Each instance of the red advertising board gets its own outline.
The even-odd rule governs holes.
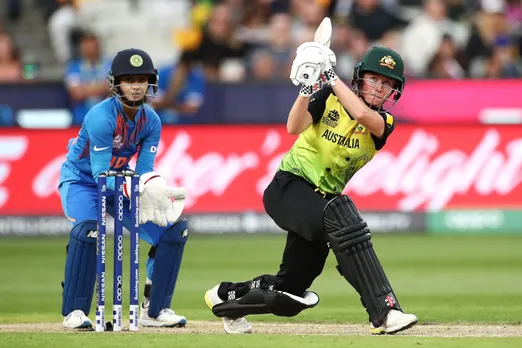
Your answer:
[[[345,192],[350,195],[361,210],[382,211],[436,211],[451,208],[522,208],[522,126],[487,127],[483,126],[457,127],[430,126],[430,127],[401,126],[397,127],[384,149],[352,179]],[[297,137],[286,134],[284,126],[201,126],[203,127],[164,128],[156,162],[156,170],[166,176],[170,184],[186,187],[189,194],[186,205],[186,213],[262,211],[262,193],[279,164],[281,158]],[[67,140],[76,136],[77,129],[63,130],[22,130],[0,129],[0,215],[61,215],[62,211],[57,189],[60,166],[65,156]]]

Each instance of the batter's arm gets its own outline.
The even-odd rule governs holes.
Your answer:
[[[378,137],[382,137],[384,135],[385,127],[385,123],[381,115],[367,106],[344,82],[339,79],[338,78],[332,88],[340,102],[353,118],[368,129],[370,133]]]

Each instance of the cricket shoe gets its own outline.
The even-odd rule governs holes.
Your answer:
[[[252,327],[244,317],[234,318],[226,317],[222,317],[224,331],[229,334],[247,334],[252,332]],[[219,285],[217,285],[205,293],[205,301],[209,309],[212,310],[213,306],[224,302],[218,295],[218,291]]]
[[[148,316],[148,306],[144,307],[142,304],[141,309],[141,313],[139,321],[139,326],[150,327],[184,327],[186,324],[186,319],[184,316],[178,315],[173,310],[169,308],[165,308],[161,310],[157,318],[152,318]]]
[[[406,314],[400,311],[393,309],[392,308],[389,312],[385,321],[380,327],[374,327],[372,323],[370,329],[371,334],[377,335],[384,334],[394,334],[401,331],[408,329],[414,326],[418,322],[418,318],[412,314]]]
[[[76,329],[83,330],[92,329],[92,322],[85,314],[82,310],[75,310],[65,317],[63,321],[63,327],[67,329]]]

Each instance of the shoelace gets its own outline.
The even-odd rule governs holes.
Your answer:
[[[174,314],[174,315],[176,314],[175,311],[169,308],[165,308],[161,310],[161,313]]]

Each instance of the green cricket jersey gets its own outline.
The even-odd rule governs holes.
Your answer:
[[[340,194],[354,174],[373,158],[377,151],[384,146],[387,138],[394,129],[394,117],[388,113],[380,112],[386,125],[384,135],[380,138],[373,135],[362,125],[353,119],[338,100],[329,85],[313,95],[310,100],[308,110],[313,118],[313,124],[301,133],[291,149],[283,158],[279,169],[302,177],[314,185],[321,191],[333,194]]]

